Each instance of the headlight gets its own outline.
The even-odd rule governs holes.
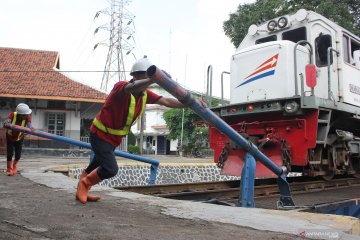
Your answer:
[[[287,25],[288,21],[287,18],[283,17],[280,17],[278,20],[278,26],[279,28],[283,28]]]
[[[267,26],[268,30],[270,31],[274,31],[277,25],[277,22],[275,20],[271,20],[271,22],[270,20]]]
[[[298,10],[295,16],[296,20],[300,22],[306,19],[308,13],[307,12],[305,9],[301,9],[299,10]]]
[[[285,112],[290,113],[294,113],[298,111],[299,109],[299,104],[297,102],[293,101],[289,101],[288,103],[287,101],[284,108]]]
[[[257,33],[258,29],[258,27],[257,26],[253,24],[253,25],[250,26],[248,30],[249,35],[253,36]]]

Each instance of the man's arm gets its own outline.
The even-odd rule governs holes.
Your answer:
[[[172,108],[183,108],[185,107],[182,103],[175,99],[171,98],[162,97],[157,101],[154,103],[157,104]]]
[[[27,128],[30,128],[31,131],[34,131],[36,129],[32,126],[31,122],[28,122],[27,124]]]
[[[29,128],[30,128],[31,131],[34,131],[35,130],[32,125],[31,120],[31,118],[29,114],[27,117],[27,122],[26,126]]]
[[[153,83],[150,78],[145,78],[147,79],[143,79],[134,81],[130,81],[124,88],[124,92],[129,93],[129,92],[132,93],[136,94],[143,91],[150,85]]]

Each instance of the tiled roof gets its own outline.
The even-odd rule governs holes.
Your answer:
[[[10,48],[0,48],[0,97],[13,97],[39,99],[64,100],[90,102],[104,102],[107,96],[107,94],[90,87],[84,84],[75,81],[56,70],[59,70],[59,53],[52,51],[30,50]]]

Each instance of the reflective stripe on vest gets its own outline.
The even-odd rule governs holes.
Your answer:
[[[15,125],[16,124],[17,116],[18,113],[16,112],[14,112],[14,116],[12,121],[12,125]],[[20,132],[16,141],[17,141],[22,137],[23,133],[24,132]],[[21,125],[23,128],[25,125],[26,121],[24,120],[22,120]],[[12,131],[10,128],[7,133],[8,133],[8,135],[12,136]]]
[[[146,105],[147,97],[147,93],[145,90],[144,93],[142,97],[142,104],[141,108],[140,113],[135,121],[133,121],[135,112],[136,102],[135,98],[131,93],[130,95],[131,97],[129,109],[127,117],[126,123],[123,129],[112,129],[107,127],[96,118],[93,120],[93,124],[100,130],[103,132],[108,133],[113,135],[124,136],[128,134],[132,125],[136,123],[138,119],[143,113]]]

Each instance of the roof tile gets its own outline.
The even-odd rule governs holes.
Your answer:
[[[107,94],[81,83],[74,81],[60,72],[55,71],[59,68],[59,53],[52,51],[31,50],[10,48],[0,48],[0,97],[20,96],[26,98],[41,98],[93,102],[104,102],[107,96]]]

